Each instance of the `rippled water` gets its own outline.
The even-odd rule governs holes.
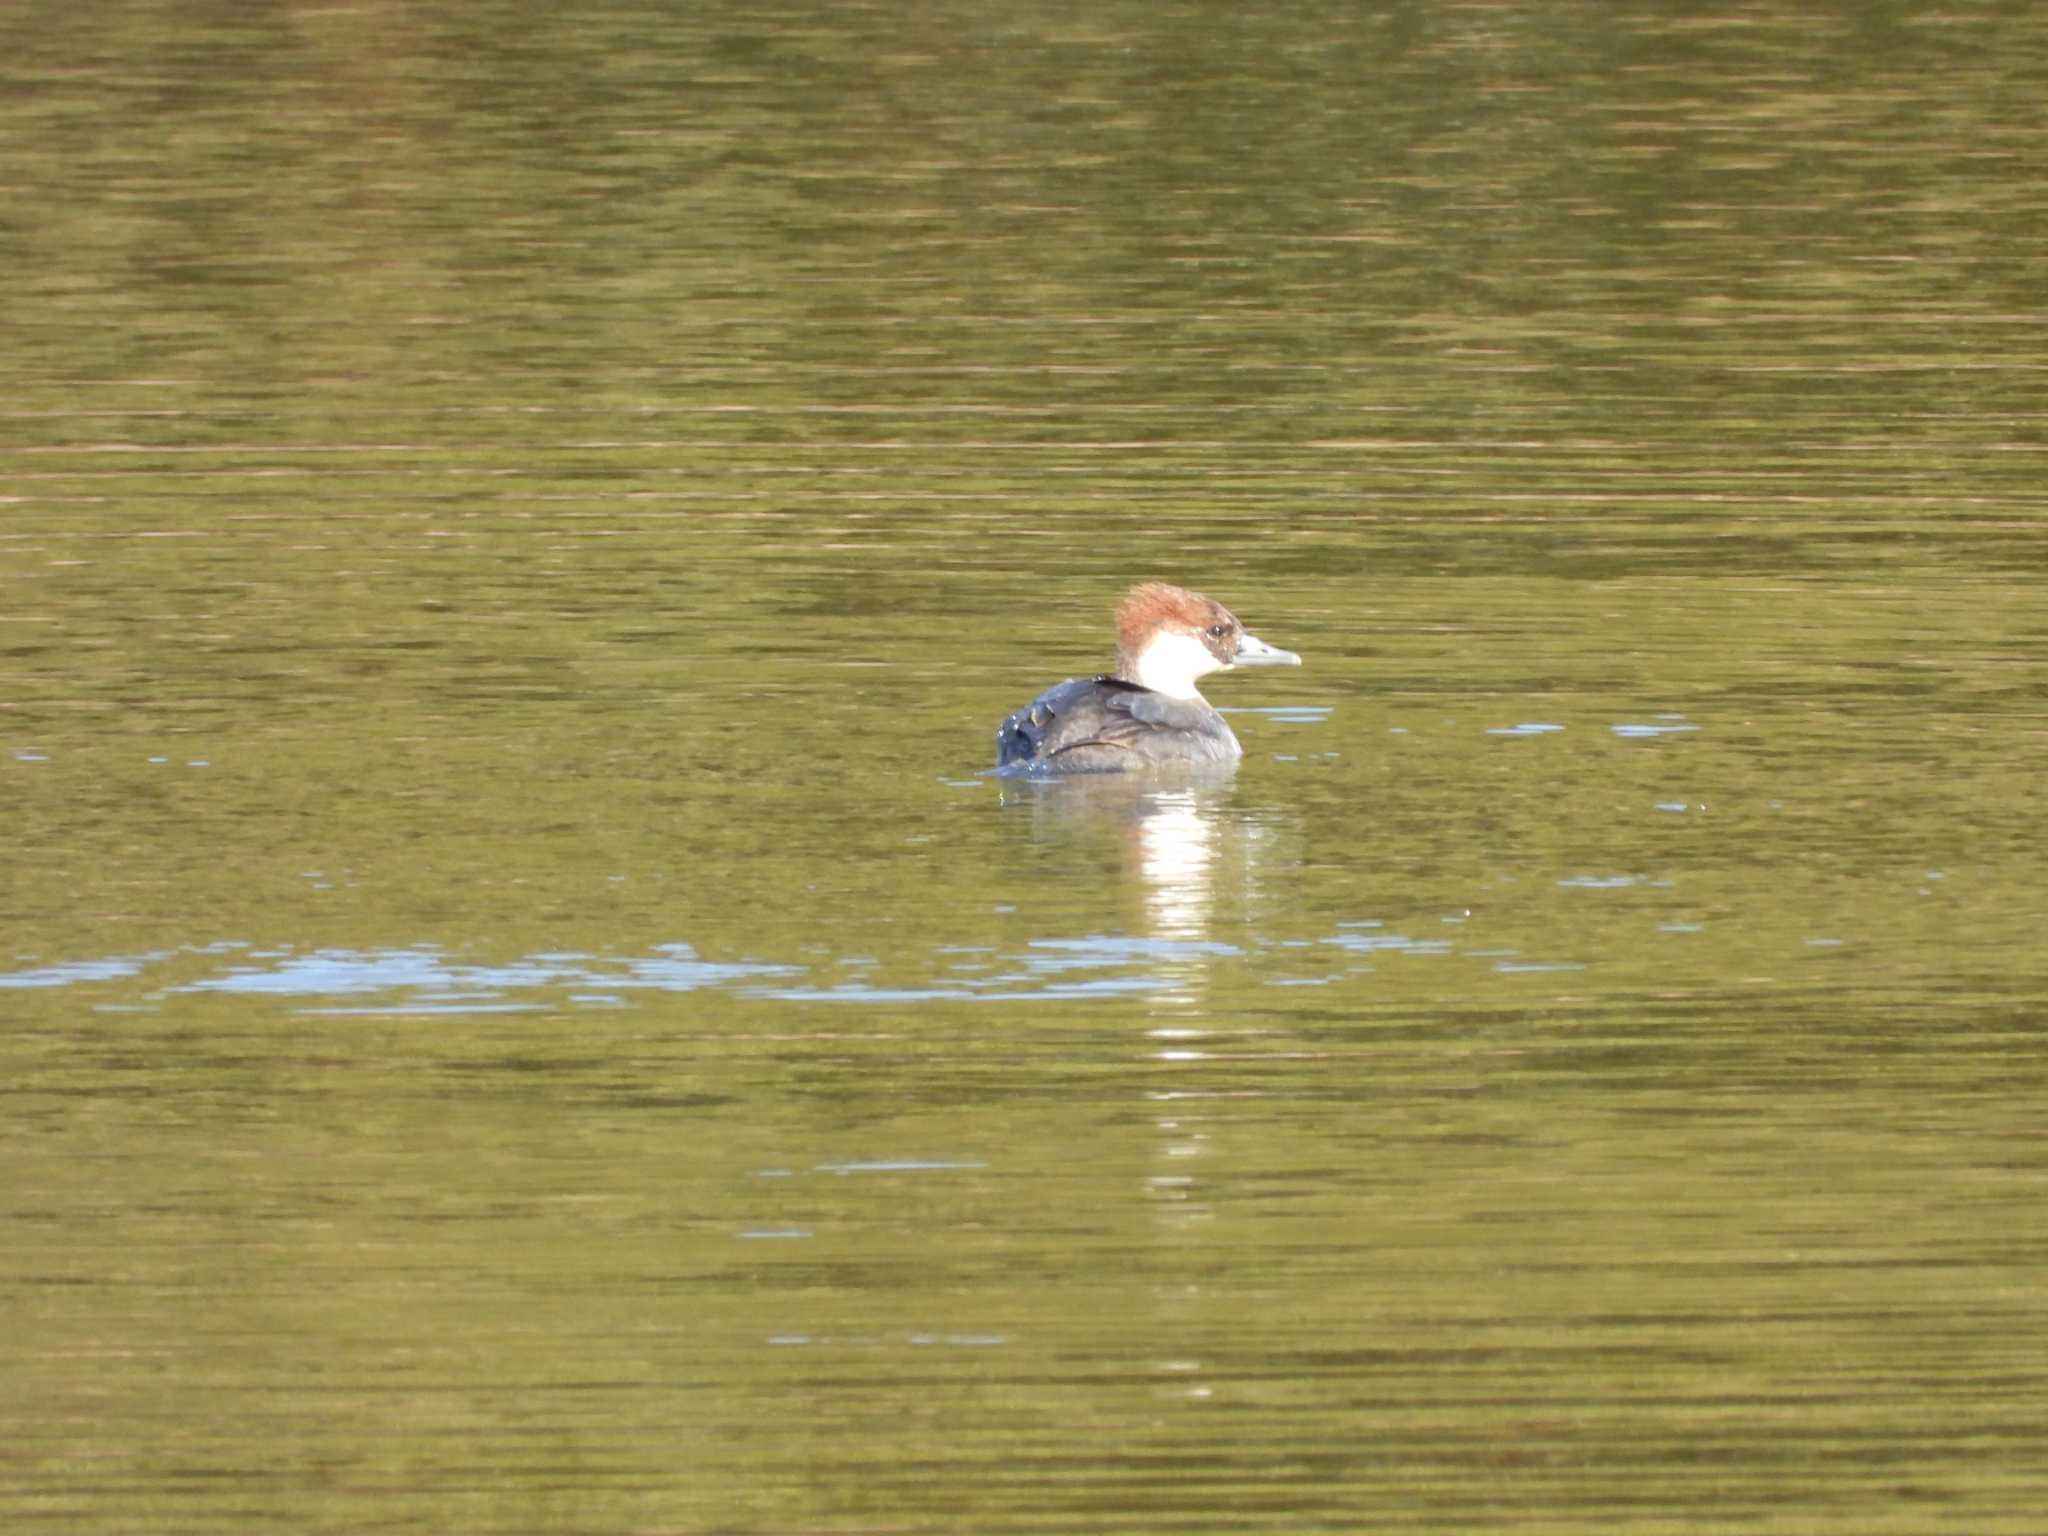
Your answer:
[[[1030,1531],[2037,1531],[2048,1500],[2043,834],[2034,772],[2048,712],[2042,561],[2048,26],[2022,11],[1742,6],[1703,17],[1548,7],[528,9],[31,7],[7,19],[0,430],[0,1298],[0,1512],[9,1530]],[[1213,680],[1248,755],[1223,781],[1022,783],[988,777],[996,722],[1047,684],[1106,665],[1116,594],[1148,576],[1207,589],[1306,665]]]

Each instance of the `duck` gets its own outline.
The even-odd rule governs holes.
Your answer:
[[[1235,765],[1244,752],[1232,728],[1196,688],[1199,678],[1241,666],[1301,665],[1301,656],[1258,639],[1222,604],[1198,592],[1159,580],[1131,586],[1116,607],[1117,652],[1112,672],[1060,682],[1008,716],[996,730],[998,771],[1037,774],[1128,772],[1180,766]]]

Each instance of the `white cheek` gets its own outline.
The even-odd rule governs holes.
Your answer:
[[[1159,693],[1178,698],[1199,697],[1194,681],[1221,668],[1223,664],[1195,637],[1178,633],[1163,633],[1154,637],[1139,656],[1134,681]]]

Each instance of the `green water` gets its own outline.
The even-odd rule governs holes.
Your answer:
[[[2048,1503],[2043,742],[2048,25],[2022,9],[1223,6],[175,6],[18,7],[0,22],[0,1305],[0,1519],[9,1531],[1075,1532],[2038,1532]],[[1225,784],[1036,786],[986,778],[997,720],[1050,682],[1107,665],[1116,594],[1150,576],[1206,589],[1306,665],[1213,679],[1248,756]]]

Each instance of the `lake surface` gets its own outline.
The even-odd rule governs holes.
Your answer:
[[[2038,780],[2048,723],[2047,21],[2020,7],[1340,6],[248,6],[115,4],[11,12],[0,102],[0,849],[0,1521],[10,1531],[2038,1533],[2048,1506],[2048,850]],[[996,722],[1049,683],[1108,665],[1116,595],[1155,576],[1205,589],[1306,665],[1212,680],[1248,755],[1228,781],[1023,783],[987,777]]]

